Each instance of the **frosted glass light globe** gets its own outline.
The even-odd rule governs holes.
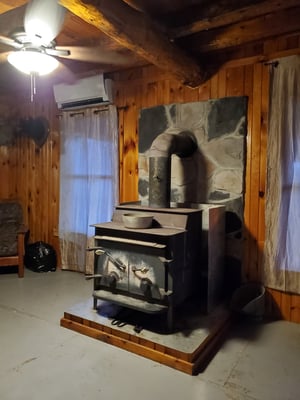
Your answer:
[[[29,50],[21,50],[19,51],[11,52],[7,58],[9,63],[22,72],[29,75],[33,74],[40,75],[45,75],[50,73],[58,67],[59,63],[55,58],[39,51]]]

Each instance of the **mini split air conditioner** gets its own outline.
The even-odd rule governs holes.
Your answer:
[[[81,79],[72,84],[58,84],[53,86],[54,96],[59,109],[64,110],[98,104],[107,104],[112,103],[112,79],[105,79],[101,73],[94,76]]]

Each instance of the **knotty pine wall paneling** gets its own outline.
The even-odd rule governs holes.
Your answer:
[[[50,132],[45,144],[41,147],[37,146],[33,139],[24,136],[18,137],[12,146],[0,146],[0,159],[1,165],[0,176],[1,180],[0,193],[1,198],[19,199],[23,207],[25,222],[30,230],[29,242],[44,241],[54,246],[59,254],[57,233],[58,227],[59,193],[59,134],[57,110],[51,93],[47,92],[46,94],[41,93],[36,96],[34,103],[30,103],[29,95],[7,96],[1,101],[0,109],[3,116],[3,109],[8,106],[9,112],[6,117],[18,119],[41,116],[45,117],[49,122]]]
[[[252,119],[252,128],[249,136],[248,134],[249,143],[247,146],[247,151],[249,154],[249,162],[247,166],[250,172],[249,177],[250,179],[248,189],[245,196],[249,204],[249,220],[245,222],[245,229],[249,231],[247,253],[248,267],[246,271],[247,277],[252,280],[260,280],[259,272],[260,272],[258,248],[257,243],[258,225],[259,183],[260,161],[261,149],[260,145],[261,127],[261,90],[262,64],[257,64],[253,66],[253,74],[252,105],[252,115],[248,117]]]

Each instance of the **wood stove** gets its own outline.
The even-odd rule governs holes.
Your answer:
[[[147,313],[159,313],[166,312],[167,327],[172,331],[174,308],[199,290],[201,247],[201,214],[202,210],[183,208],[154,208],[145,207],[135,204],[128,204],[117,206],[111,222],[94,225],[95,229],[94,266],[94,285],[93,296],[95,310],[99,300],[105,300],[129,308],[138,310]],[[154,216],[152,226],[146,229],[135,229],[123,227],[122,215],[129,212],[142,213],[148,212]]]

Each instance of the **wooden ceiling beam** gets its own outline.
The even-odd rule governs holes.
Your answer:
[[[199,32],[229,25],[243,21],[252,19],[260,16],[294,7],[299,6],[299,0],[284,0],[280,1],[276,0],[266,0],[258,3],[228,11],[218,15],[208,17],[183,26],[172,29],[168,31],[169,37],[173,39],[179,38],[191,35]]]
[[[1,0],[0,5],[0,14],[2,14],[6,12],[16,8],[24,5],[29,2],[27,1],[29,0]]]
[[[121,0],[93,0],[59,0],[60,4],[83,20],[93,25],[123,46],[131,50],[148,61],[161,69],[166,71],[179,80],[185,85],[192,87],[196,87],[205,81],[205,73],[199,64],[191,57],[169,40],[167,36],[160,32],[147,16],[133,9]]]
[[[137,0],[122,0],[131,7],[140,12],[146,12],[146,11],[142,4]]]
[[[182,46],[184,46],[186,40],[188,44],[189,50],[194,53],[204,53],[244,45],[248,43],[254,42],[276,37],[280,35],[288,35],[300,33],[300,7],[285,10],[275,13],[265,15],[257,18],[223,27],[201,32],[190,37],[179,39]]]

